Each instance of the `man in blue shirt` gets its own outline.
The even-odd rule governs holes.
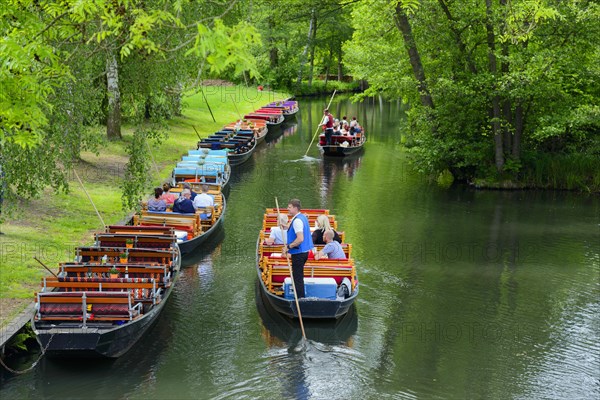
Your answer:
[[[174,203],[173,208],[173,212],[182,213],[195,213],[195,209],[192,201],[190,198],[191,194],[189,189],[183,189],[180,196]]]
[[[298,298],[305,297],[304,282],[304,266],[308,258],[308,252],[314,247],[310,230],[310,226],[307,218],[304,214],[300,213],[301,207],[300,199],[293,199],[288,202],[288,213],[291,218],[291,222],[287,232],[287,245],[283,248],[282,253],[285,257],[289,252],[292,262],[292,271],[295,289]]]
[[[334,233],[332,229],[327,229],[323,235],[324,240],[326,244],[323,249],[315,254],[315,259],[318,260],[326,256],[327,258],[332,259],[345,259],[346,257],[340,243],[334,240]]]

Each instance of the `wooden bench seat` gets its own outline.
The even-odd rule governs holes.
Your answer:
[[[133,240],[133,249],[145,249],[149,248],[162,249],[168,249],[173,248],[176,243],[176,239],[175,235],[166,236],[153,236],[142,234],[124,234],[102,233],[96,233],[95,238],[96,242],[102,247],[106,247],[125,248],[127,244],[127,240]]]
[[[148,301],[157,302],[160,290],[156,280],[152,278],[118,278],[114,279],[110,278],[94,277],[45,277],[42,281],[42,292],[47,292],[55,288],[62,292],[86,291],[128,291],[133,293],[135,301]]]
[[[91,278],[99,279],[110,274],[109,270],[114,266],[119,269],[120,274],[120,278],[103,278],[115,282],[123,282],[126,271],[130,279],[153,279],[157,282],[159,286],[170,286],[171,272],[168,265],[154,264],[107,264],[103,265],[99,263],[85,263],[63,263],[59,264],[60,277],[76,278],[80,279]]]
[[[131,320],[141,315],[142,303],[135,303],[132,292],[105,292],[101,291],[93,292],[79,291],[81,292],[44,292],[36,293],[36,320],[43,320],[66,321],[82,321],[84,327],[87,321],[108,321]]]
[[[76,253],[80,262],[101,262],[102,257],[106,255],[110,261],[118,260],[120,254],[126,251],[128,252],[128,259],[127,264],[140,264],[157,263],[165,265],[171,265],[172,261],[175,257],[175,250],[149,249],[131,249],[104,247],[78,247]]]
[[[272,245],[267,245],[263,243],[259,248],[259,253],[260,257],[269,256],[273,253],[281,253],[282,247],[283,245],[278,244]],[[352,257],[352,245],[347,243],[342,243],[341,246],[347,259]],[[315,245],[315,250],[319,251],[323,249],[325,245]]]
[[[351,281],[353,291],[356,284],[356,271],[353,259],[346,260],[326,259],[324,260],[310,260],[305,264],[304,271],[304,277],[330,277],[335,279],[338,286],[345,277]],[[283,284],[285,278],[290,276],[288,266],[284,258],[279,258],[263,257],[260,262],[262,272],[261,276],[268,289],[273,292]]]
[[[119,234],[144,235],[170,236],[174,234],[173,228],[167,227],[151,227],[128,225],[111,225],[106,228],[106,233]]]

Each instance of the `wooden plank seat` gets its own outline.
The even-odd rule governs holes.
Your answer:
[[[153,279],[161,286],[170,286],[171,271],[168,265],[152,264],[110,264],[88,263],[61,263],[59,266],[60,276],[63,277],[82,279],[88,278],[97,279],[107,279],[111,282],[123,282],[124,277],[114,278],[108,278],[110,269],[114,266],[119,269],[120,274],[128,273],[130,279]]]
[[[274,216],[270,216],[263,218],[263,223],[262,230],[270,230],[270,228],[277,226],[277,220],[276,213]],[[308,216],[307,218],[310,226],[311,228],[315,226],[315,221],[316,223],[317,216]],[[330,225],[333,229],[337,230],[338,229],[338,225],[336,220],[332,218],[330,218]]]
[[[42,292],[36,293],[36,319],[41,320],[54,320],[79,321],[83,320],[84,324],[88,320],[110,321],[125,320],[131,320],[141,315],[142,303],[134,301],[133,293],[127,292],[80,291],[78,292]]]
[[[329,210],[327,209],[302,209],[301,212],[306,215],[323,215],[321,214],[329,215]],[[277,209],[275,208],[266,208],[266,214],[268,215],[273,214],[277,215]],[[280,212],[287,213],[287,208],[283,207],[285,208],[280,208]]]
[[[167,227],[149,227],[129,225],[111,225],[106,228],[106,233],[119,234],[146,235],[169,236],[174,235],[173,228]]]
[[[282,247],[284,245],[270,245],[262,244],[259,248],[259,253],[260,257],[267,256],[271,256],[272,253],[281,253]],[[348,243],[342,243],[341,246],[347,258],[351,258],[352,254],[352,245]],[[323,249],[325,245],[315,245],[315,250],[319,251]]]
[[[323,277],[334,278],[339,286],[344,278],[348,278],[351,282],[353,290],[356,284],[356,271],[353,259],[347,260],[325,259],[327,260],[310,260],[305,264],[304,271],[304,277]],[[261,260],[262,278],[269,290],[274,291],[283,284],[285,278],[290,276],[288,266],[284,258],[279,258],[263,257]]]
[[[157,249],[168,249],[173,247],[176,242],[176,235],[164,236],[155,236],[132,234],[130,234],[96,233],[95,238],[96,242],[102,247],[112,247],[125,248],[128,240],[132,240],[134,249],[156,248]]]
[[[76,249],[76,253],[80,262],[95,262],[100,263],[104,255],[106,255],[109,261],[118,260],[120,254],[126,251],[128,252],[128,257],[127,264],[141,264],[156,263],[166,265],[171,265],[172,261],[175,257],[175,250],[149,249],[132,249],[103,247],[80,247]]]
[[[151,301],[155,304],[160,290],[156,280],[152,278],[123,278],[79,277],[45,277],[42,281],[42,291],[47,292],[53,288],[55,288],[62,292],[83,291],[105,291],[109,292],[116,291],[128,291],[133,293],[135,301]]]

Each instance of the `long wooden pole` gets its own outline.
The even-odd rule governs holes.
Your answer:
[[[286,253],[286,260],[289,271],[294,293],[294,296],[301,328],[302,335],[304,340],[306,340],[306,336],[304,328],[303,321],[299,304],[299,302],[292,270],[289,259]],[[279,219],[280,213],[277,196],[275,199],[277,210],[277,223],[279,223]],[[282,237],[284,246],[286,246],[287,237],[283,233],[282,229]],[[301,278],[304,279],[304,277]]]
[[[319,125],[316,130],[308,147],[306,151],[304,156],[306,157],[310,149],[319,130],[320,125]],[[330,106],[335,95],[337,90],[334,90],[334,91],[330,100],[326,108],[329,109]]]
[[[93,207],[103,226],[103,227],[107,227],[104,221],[94,203],[84,186],[80,178],[75,169],[74,167],[73,169],[74,173],[82,188],[89,200]]]
[[[49,272],[55,277],[59,277],[53,272],[43,263],[36,257],[32,257],[39,263]]]

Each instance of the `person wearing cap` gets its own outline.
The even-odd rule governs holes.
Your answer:
[[[190,199],[193,201],[197,195],[197,193],[192,190],[190,183],[186,182],[183,183],[183,188],[189,190],[191,195]]]
[[[180,213],[195,213],[195,209],[191,200],[191,193],[189,189],[183,189],[179,198],[175,202],[173,206],[173,212]]]

